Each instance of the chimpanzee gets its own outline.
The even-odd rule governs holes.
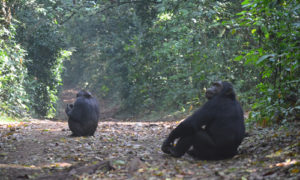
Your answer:
[[[197,159],[204,160],[218,160],[230,158],[237,154],[237,149],[245,135],[245,131],[243,111],[240,103],[236,100],[236,96],[231,83],[219,81],[214,83],[213,86],[206,91],[206,97],[208,100],[203,106],[182,122],[170,133],[168,137],[163,143],[161,148],[163,152],[171,155],[174,157],[180,157],[185,154],[185,152]],[[177,138],[178,140],[175,146],[174,142]]]
[[[76,96],[77,98],[74,104],[68,104],[65,110],[66,113],[69,119],[68,118],[68,123],[69,127],[72,132],[72,136],[92,136],[96,130],[98,125],[98,121],[100,112],[98,102],[92,95],[89,91],[81,90]]]

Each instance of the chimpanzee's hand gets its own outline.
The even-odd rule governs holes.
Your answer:
[[[65,110],[66,114],[67,114],[72,110],[73,106],[73,104],[67,104],[67,106]]]
[[[73,109],[74,105],[72,104],[68,104],[68,107],[71,109]]]
[[[167,138],[163,143],[161,149],[164,153],[169,154],[171,153],[170,150],[173,146],[173,142],[170,142]]]

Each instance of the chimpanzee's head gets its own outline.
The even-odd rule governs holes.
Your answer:
[[[213,83],[212,87],[211,87],[206,90],[206,94],[205,94],[207,99],[211,99],[216,96],[219,95],[229,97],[234,99],[235,97],[235,92],[234,92],[232,84],[228,82],[224,81],[218,81]]]
[[[80,97],[91,98],[92,96],[93,95],[89,92],[85,90],[82,90],[78,92],[76,96],[77,98]]]

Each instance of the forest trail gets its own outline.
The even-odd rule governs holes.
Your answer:
[[[165,179],[169,178],[174,179],[281,179],[286,178],[299,179],[300,175],[299,171],[300,167],[299,156],[300,139],[299,124],[278,130],[267,128],[254,128],[249,131],[249,136],[245,138],[239,150],[240,154],[229,160],[217,161],[198,161],[185,154],[182,158],[173,158],[161,152],[160,147],[163,139],[179,122],[112,122],[108,121],[99,123],[98,129],[93,137],[70,137],[67,122],[44,120],[36,120],[32,119],[25,122],[8,124],[0,124],[0,178],[5,179],[77,179]]]
[[[294,179],[300,179],[300,124],[294,124],[287,128],[260,128],[254,127],[248,130],[249,136],[245,138],[239,149],[239,154],[232,159],[220,161],[198,161],[185,154],[182,158],[173,158],[159,150],[163,140],[171,130],[177,126],[179,122],[135,122],[117,121],[111,117],[115,108],[101,110],[103,118],[99,121],[99,125],[94,137],[70,137],[71,132],[68,128],[66,118],[62,121],[41,120],[31,119],[26,121],[6,124],[0,122],[0,175],[1,179],[94,179],[211,179],[281,179],[285,178]],[[68,90],[63,93],[63,105],[74,102],[76,90]],[[102,101],[101,106],[105,106]]]

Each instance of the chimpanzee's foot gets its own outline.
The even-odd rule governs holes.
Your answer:
[[[177,158],[182,156],[186,153],[184,152],[180,152],[176,151],[176,149],[175,148],[171,148],[170,151],[171,156],[172,156]]]

